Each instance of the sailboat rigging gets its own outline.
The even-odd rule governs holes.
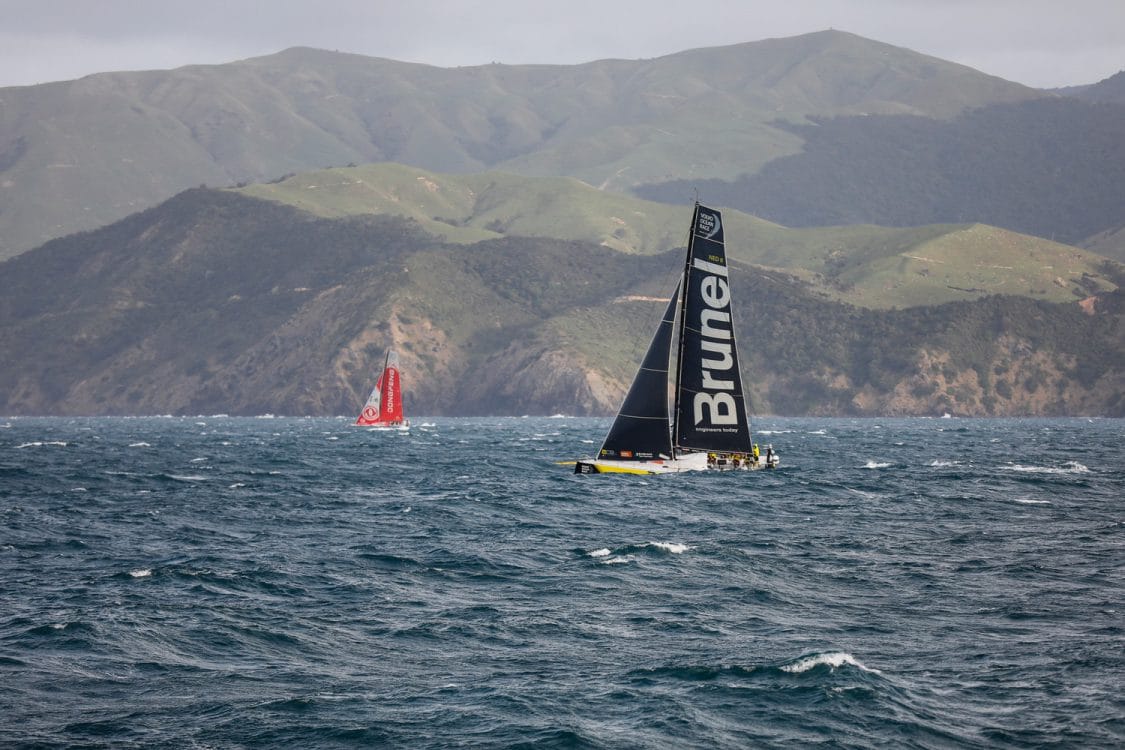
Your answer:
[[[400,368],[397,353],[393,350],[387,350],[384,366],[376,385],[369,396],[354,424],[358,426],[366,426],[378,429],[409,429],[409,421],[404,416],[401,385]]]
[[[774,468],[779,465],[779,457],[769,445],[764,457],[752,441],[734,334],[729,277],[721,213],[696,201],[684,269],[641,364],[596,458],[579,460],[575,465],[575,473],[619,473],[650,474],[688,471]],[[674,386],[674,402],[669,423],[668,397],[669,363],[674,338],[678,339]]]

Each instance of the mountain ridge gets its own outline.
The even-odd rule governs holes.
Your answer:
[[[0,321],[0,409],[16,414],[348,414],[359,406],[386,347],[399,348],[409,380],[407,406],[433,414],[606,414],[616,407],[679,267],[692,195],[724,209],[742,338],[750,403],[756,413],[806,414],[1123,415],[1125,392],[1121,263],[1033,234],[1062,237],[1120,259],[1125,164],[1115,106],[1022,87],[949,63],[838,31],[684,52],[648,60],[601,60],[574,66],[485,65],[451,69],[302,48],[224,65],[110,75],[0,91],[0,256]],[[762,194],[816,210],[796,221],[721,190],[757,181]],[[927,214],[917,208],[957,208],[952,195],[988,210]],[[880,216],[854,211],[863,203],[896,209]],[[1049,175],[1067,175],[1065,196],[1050,188]],[[663,204],[634,196],[664,189]]]
[[[58,236],[107,224],[192,186],[262,181],[314,168],[393,160],[436,171],[461,172],[501,169],[527,175],[569,175],[601,188],[627,191],[636,185],[692,176],[732,179],[801,149],[801,138],[770,123],[780,117],[800,122],[807,115],[908,112],[944,118],[973,105],[1055,96],[912,52],[840,32],[819,32],[800,37],[686,51],[648,60],[607,60],[574,66],[502,65],[445,68],[301,48],[223,65],[181,67],[171,71],[96,74],[72,81],[0,90],[0,258],[17,254]]]

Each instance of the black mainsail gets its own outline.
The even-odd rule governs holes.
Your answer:
[[[743,453],[751,451],[752,445],[733,327],[730,289],[721,215],[719,211],[696,203],[682,283],[683,297],[681,304],[679,352],[675,391],[673,439],[676,448],[701,451]]]

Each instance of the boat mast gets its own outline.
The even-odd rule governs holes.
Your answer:
[[[688,284],[694,249],[696,230],[700,205],[696,198],[689,232],[686,256],[679,286],[680,292],[680,299],[679,324],[677,328],[678,340],[676,346],[677,355],[674,388],[674,401],[672,415],[672,441],[674,455],[680,444],[679,414],[680,410],[681,376],[683,366],[685,341],[684,330],[687,319],[687,307],[689,292]]]

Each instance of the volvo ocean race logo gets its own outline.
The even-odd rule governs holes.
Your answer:
[[[730,310],[730,292],[727,279],[728,271],[725,266],[695,258],[692,267],[703,272],[699,284],[700,298],[704,304],[700,313],[699,328],[701,336],[701,391],[695,394],[693,401],[694,424],[698,427],[705,420],[711,426],[737,425],[738,421],[736,403],[732,393],[735,389],[735,381],[732,376],[735,365],[733,353],[733,336]],[[700,229],[703,229],[705,214],[700,215]],[[717,216],[715,222],[711,234],[718,231]]]
[[[717,214],[700,210],[697,225],[697,234],[706,239],[711,239],[721,230],[721,219]]]

